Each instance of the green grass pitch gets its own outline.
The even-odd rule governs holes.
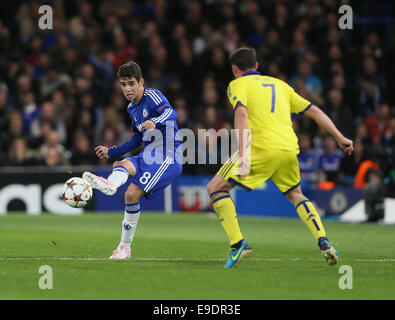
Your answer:
[[[49,214],[30,216],[23,214],[10,214],[0,217],[0,299],[140,299],[159,300],[198,299],[395,299],[395,226],[380,226],[372,224],[344,224],[336,222],[324,221],[329,238],[338,250],[342,259],[340,264],[331,267],[326,265],[309,230],[298,219],[285,219],[240,217],[240,223],[244,236],[253,248],[253,254],[234,269],[223,269],[228,253],[228,244],[223,230],[213,214],[184,214],[142,213],[132,247],[132,259],[125,261],[106,260],[120,240],[122,214],[109,214],[85,214],[81,216],[56,216]],[[41,290],[38,285],[41,275],[38,270],[41,265],[50,265],[53,271],[53,290]],[[352,266],[353,289],[341,290],[338,285],[341,275],[338,271],[341,265]]]

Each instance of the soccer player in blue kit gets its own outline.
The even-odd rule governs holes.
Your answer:
[[[182,142],[177,132],[178,128],[176,122],[178,116],[176,112],[162,93],[155,89],[145,88],[140,66],[134,62],[128,62],[118,68],[118,76],[123,93],[127,100],[131,101],[127,109],[132,122],[133,136],[123,144],[109,148],[99,145],[95,149],[98,158],[114,158],[133,150],[142,145],[145,149],[136,156],[113,162],[113,170],[107,179],[95,175],[89,172],[83,172],[83,179],[90,183],[92,187],[108,195],[112,195],[116,193],[118,187],[126,183],[130,175],[132,181],[125,194],[125,209],[120,243],[109,259],[128,259],[132,256],[130,248],[140,215],[140,199],[143,195],[149,200],[159,191],[167,187],[182,172],[182,151],[180,146]]]

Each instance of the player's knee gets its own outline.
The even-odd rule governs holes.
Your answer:
[[[138,202],[143,195],[144,195],[144,191],[139,187],[137,185],[131,184],[128,188],[125,193],[125,203],[133,203]]]
[[[301,190],[295,189],[296,190],[292,190],[287,194],[286,195],[289,201],[293,204],[294,204],[296,200],[301,198],[304,197],[303,192],[302,194]]]
[[[134,203],[139,201],[140,199],[140,197],[131,191],[126,191],[125,194],[125,203]]]
[[[122,165],[121,161],[115,161],[112,166],[114,168],[118,166],[122,166]]]
[[[233,187],[233,185],[216,175],[207,185],[206,189],[209,195],[217,191],[230,191]]]
[[[125,203],[134,203],[139,201],[141,196],[141,195],[135,192],[134,191],[133,189],[131,190],[128,189],[125,193]]]
[[[113,168],[117,167],[118,166],[124,167],[128,172],[130,176],[132,176],[136,174],[136,169],[131,161],[125,160],[121,160],[123,161],[115,161],[113,164]]]
[[[215,182],[216,181],[211,180],[207,185],[206,189],[207,189],[208,194],[210,195],[214,192],[218,191],[218,187]]]

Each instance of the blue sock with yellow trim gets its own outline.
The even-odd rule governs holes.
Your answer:
[[[210,197],[213,203],[213,207],[222,226],[228,238],[231,245],[232,246],[240,242],[243,238],[240,229],[237,217],[236,209],[233,201],[230,196],[228,191],[216,191],[211,194]]]

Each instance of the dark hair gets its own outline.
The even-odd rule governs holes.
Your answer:
[[[244,71],[251,68],[255,68],[257,62],[256,51],[254,48],[240,48],[236,50],[230,55],[229,60],[231,65],[235,65],[242,71]]]
[[[136,79],[139,82],[142,77],[142,73],[141,69],[139,65],[133,61],[130,61],[120,66],[117,73],[118,78],[124,78],[124,77],[128,78],[132,77]]]

